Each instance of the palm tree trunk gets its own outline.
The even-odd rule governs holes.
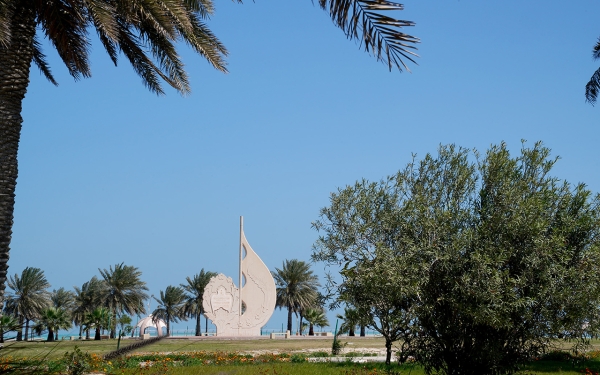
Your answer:
[[[201,314],[198,314],[196,318],[196,323],[195,336],[201,336]]]
[[[2,329],[0,329],[0,343],[4,343],[4,330]]]
[[[24,323],[24,319],[22,315],[19,315],[19,329],[17,332],[16,341],[22,341],[22,331]]]
[[[292,309],[291,305],[288,305],[288,313],[287,326],[287,330],[290,331],[291,334],[292,330]]]
[[[90,329],[88,328],[84,331],[86,332],[85,339],[88,340],[90,339]]]
[[[208,333],[208,319],[205,315],[205,333]]]
[[[101,338],[100,327],[97,327],[95,332],[95,336],[94,340],[101,340]]]
[[[169,337],[170,335],[170,314],[167,314],[166,317],[167,318],[166,325],[166,329],[167,331],[166,336]],[[158,325],[157,326],[158,328]]]
[[[366,332],[365,327],[364,325],[360,325],[360,337],[364,337],[366,336]]]
[[[53,342],[54,340],[54,334],[53,330],[49,328],[48,331],[47,341],[49,342]]]
[[[18,170],[17,156],[21,130],[22,120],[21,114],[23,101],[29,82],[29,73],[33,55],[33,41],[35,33],[35,14],[31,8],[33,3],[28,0],[15,0],[14,14],[9,18],[11,23],[11,38],[10,45],[0,48],[0,312],[4,306],[4,295],[12,230],[15,199],[15,192]]]
[[[313,324],[309,322],[309,331],[308,335],[310,336],[314,336],[314,326]]]
[[[26,318],[25,319],[25,330],[24,337],[25,341],[28,341],[29,335],[29,325],[30,319]]]

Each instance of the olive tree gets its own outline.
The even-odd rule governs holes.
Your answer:
[[[551,175],[550,171],[557,161],[540,142],[532,148],[522,147],[520,154],[513,158],[505,144],[493,146],[482,156],[478,152],[451,146],[440,147],[438,155],[426,155],[422,161],[414,160],[398,173],[379,183],[360,182],[331,195],[332,206],[321,210],[321,219],[313,225],[324,234],[317,241],[313,258],[341,266],[341,279],[335,286],[341,299],[351,299],[353,304],[373,309],[383,303],[363,298],[376,296],[377,287],[410,318],[407,330],[397,338],[403,340],[404,355],[412,355],[424,366],[426,373],[465,374],[501,374],[514,372],[520,363],[547,350],[556,338],[569,338],[579,345],[599,330],[600,198],[594,195],[582,184],[572,185]],[[371,324],[380,324],[387,317],[384,311]],[[397,317],[399,311],[389,310],[390,316]]]

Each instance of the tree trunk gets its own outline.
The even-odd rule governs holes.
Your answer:
[[[48,331],[47,341],[50,342],[56,341],[54,339],[54,334],[53,330],[49,328]]]
[[[196,318],[197,318],[196,321],[195,336],[201,336],[201,314],[199,313]]]
[[[205,315],[205,333],[208,333],[208,319]]]
[[[385,362],[388,366],[391,362],[392,346],[392,342],[390,339],[386,338],[386,344],[385,342],[386,350],[386,362]]]
[[[354,328],[356,328],[352,325],[349,330],[348,336],[355,336],[355,333]]]
[[[116,338],[116,329],[117,315],[116,310],[115,310],[112,315],[110,323],[110,328],[109,337],[112,339]]]
[[[291,305],[288,305],[288,313],[287,326],[287,330],[290,331],[290,335],[292,332],[292,309]]]
[[[364,325],[360,325],[360,335],[361,337],[365,337],[366,335],[366,327]]]
[[[12,230],[18,167],[17,157],[22,123],[21,113],[23,100],[29,83],[29,75],[30,67],[33,56],[33,41],[36,29],[35,20],[35,15],[32,9],[33,2],[29,0],[16,0],[14,6],[14,14],[9,18],[11,29],[11,36],[10,45],[0,48],[0,312],[4,306],[4,296]]]
[[[300,335],[302,335],[302,330],[303,330],[302,326],[303,320],[302,310],[301,309],[299,313],[300,317],[298,330]]]
[[[4,343],[4,330],[0,329],[0,343]]]
[[[57,331],[55,333],[55,340],[58,341],[58,328]]]
[[[24,319],[22,315],[19,315],[19,328],[17,332],[16,341],[22,341],[22,331],[24,323]]]
[[[94,340],[101,340],[101,336],[100,329],[98,326],[95,331],[95,336]]]
[[[86,333],[85,337],[87,341],[88,340],[90,339],[90,331],[88,327],[85,331]]]
[[[313,324],[309,322],[309,331],[308,335],[310,336],[314,336],[314,328]]]
[[[167,329],[166,337],[169,337],[170,335],[170,316],[168,313],[166,317],[167,318],[166,325],[166,331]],[[158,323],[157,326],[159,329],[160,330]]]
[[[79,337],[80,341],[82,339],[83,325],[80,325],[79,328]]]
[[[25,319],[25,327],[24,340],[27,341],[28,341],[29,335],[29,325],[30,319],[26,318]]]

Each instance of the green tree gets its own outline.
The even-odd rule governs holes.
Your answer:
[[[217,273],[209,271],[205,272],[203,268],[202,268],[199,273],[190,278],[191,277],[186,277],[187,284],[180,284],[187,294],[186,298],[187,298],[184,309],[186,316],[196,319],[195,336],[201,336],[201,317],[204,312],[203,309],[203,299],[204,291],[211,278],[217,275]],[[208,319],[206,317],[206,325],[205,332],[207,332]]]
[[[127,313],[128,314],[137,314],[146,313],[143,302],[148,299],[146,283],[141,280],[141,272],[135,267],[125,265],[122,263],[108,269],[99,270],[106,284],[101,297],[103,305],[111,311],[111,316],[110,337],[115,339],[115,330],[117,318],[117,314]]]
[[[80,288],[76,286],[74,287],[75,293],[75,299],[74,297],[75,305],[71,315],[76,326],[79,326],[79,338],[81,338],[87,315],[91,312],[102,304],[101,296],[104,295],[105,284],[103,280],[100,280],[94,275],[90,281],[84,283]],[[86,331],[86,339],[89,339],[89,327]]]
[[[287,328],[292,333],[292,314],[297,312],[301,309],[305,309],[314,305],[317,299],[318,295],[317,289],[320,285],[317,276],[313,274],[308,263],[295,259],[290,260],[285,260],[281,269],[276,268],[276,272],[272,272],[276,285],[276,291],[277,295],[276,306],[280,308],[285,308],[288,310]]]
[[[121,315],[120,317],[119,315],[117,322],[120,328],[121,336],[125,336],[133,330],[133,329],[132,325],[131,327],[132,319],[130,316],[126,315]]]
[[[17,331],[21,329],[22,325],[20,324],[18,319],[14,316],[9,314],[2,314],[0,317],[0,343],[4,343],[4,335],[9,332],[13,331]]]
[[[304,317],[309,323],[309,331],[308,336],[314,336],[314,326],[320,327],[324,327],[330,325],[324,311],[322,308],[308,308],[305,312]]]
[[[18,317],[20,325],[25,327],[25,340],[28,340],[29,330],[29,322],[39,316],[43,309],[49,306],[49,299],[50,295],[46,289],[50,287],[50,285],[41,269],[32,267],[27,267],[22,271],[21,276],[15,273],[14,277],[9,277],[8,286],[13,292],[8,296],[6,310],[10,313]],[[23,336],[21,331],[17,331],[17,341],[21,341]]]
[[[158,303],[159,305],[152,313],[154,320],[162,319],[166,322],[167,336],[170,336],[170,322],[172,321],[176,323],[181,318],[185,319],[185,309],[186,295],[184,289],[180,287],[168,286],[167,287],[164,292],[160,290],[160,299],[154,298]]]
[[[18,172],[17,159],[22,123],[21,108],[29,82],[30,67],[33,61],[50,82],[57,85],[41,49],[40,39],[45,36],[56,50],[74,79],[91,77],[89,54],[91,47],[88,32],[95,31],[102,45],[115,65],[122,52],[146,87],[162,95],[161,79],[184,95],[190,91],[188,78],[175,46],[183,41],[218,70],[226,71],[224,57],[228,51],[202,21],[214,12],[212,0],[119,0],[53,1],[1,0],[0,5],[0,135],[0,159],[2,163],[0,170],[0,310],[3,305],[14,210],[16,181]],[[402,32],[402,28],[412,26],[412,22],[395,19],[385,15],[389,11],[404,9],[401,4],[382,0],[375,2],[368,0],[319,0],[320,7],[328,11],[335,24],[343,30],[348,38],[359,40],[366,50],[390,67],[407,68],[404,61],[412,61],[414,46],[418,39]]]
[[[495,374],[512,373],[524,361],[545,351],[554,339],[566,337],[579,343],[598,333],[600,326],[599,283],[594,279],[600,270],[600,199],[580,184],[574,186],[549,174],[557,159],[550,157],[550,150],[538,143],[532,148],[522,147],[520,155],[512,158],[505,144],[491,147],[485,155],[452,146],[440,147],[437,157],[427,154],[420,162],[413,161],[404,169],[380,183],[360,182],[331,196],[332,206],[324,209],[315,227],[324,232],[315,246],[314,257],[340,267],[342,281],[337,289],[341,298],[352,302],[353,306],[374,308],[378,289],[386,291],[389,301],[410,318],[408,345],[403,352],[413,354],[428,373],[463,374]]]
[[[59,329],[71,329],[71,319],[69,313],[63,308],[57,308],[52,306],[44,309],[41,313],[36,326],[36,330],[40,333],[44,330],[48,331],[47,341],[50,342],[57,340],[58,332]]]

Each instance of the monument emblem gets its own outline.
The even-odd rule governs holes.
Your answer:
[[[203,305],[205,316],[216,325],[216,336],[259,336],[261,327],[265,325],[271,316],[275,308],[276,298],[276,286],[270,271],[250,246],[244,234],[243,227],[243,217],[240,217],[240,253],[239,282],[240,288],[236,287],[231,277],[220,274],[212,278],[206,287],[203,297]]]

